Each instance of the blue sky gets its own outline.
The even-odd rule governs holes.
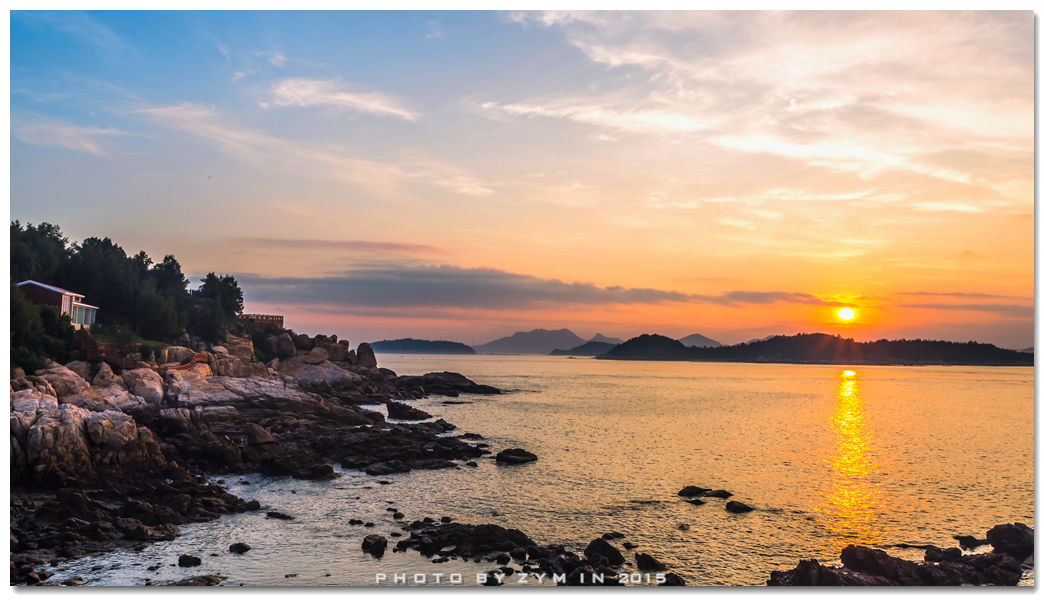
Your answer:
[[[1001,13],[407,12],[13,12],[11,18],[11,219],[58,223],[72,240],[109,235],[130,253],[175,254],[190,274],[233,273],[245,284],[248,311],[286,314],[291,328],[360,338],[429,337],[479,342],[534,327],[569,327],[581,335],[630,336],[653,331],[677,337],[697,332],[728,342],[779,333],[830,331],[867,339],[902,336],[981,340],[1019,347],[1032,345],[1033,249],[1033,15],[1029,11]],[[854,324],[835,319],[840,304],[858,309]]]

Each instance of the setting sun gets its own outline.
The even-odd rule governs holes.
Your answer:
[[[840,319],[847,321],[854,319],[855,315],[856,315],[854,310],[846,307],[847,308],[842,308],[837,311],[837,314]]]

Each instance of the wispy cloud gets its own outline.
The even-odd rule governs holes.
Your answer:
[[[68,34],[108,54],[118,54],[129,49],[119,35],[84,12],[76,11],[12,11],[11,17],[39,26],[46,26],[60,32]]]
[[[967,186],[1004,187],[984,165],[1033,152],[1033,76],[1032,19],[1028,13],[947,13],[855,12],[613,12],[551,11],[510,14],[510,22],[556,28],[592,62],[604,66],[618,75],[580,94],[483,103],[483,108],[506,115],[570,120],[604,130],[691,137],[734,152],[771,155],[809,166],[871,179],[887,172],[903,172]],[[1025,185],[1017,186],[1019,200],[1031,198]],[[960,210],[924,205],[925,210]],[[961,153],[982,158],[970,162]]]
[[[463,194],[480,197],[491,195],[494,191],[481,181],[449,166],[431,163],[417,163],[405,165],[361,159],[350,155],[340,148],[327,146],[311,146],[236,125],[235,120],[211,107],[187,103],[173,106],[142,109],[137,112],[167,126],[207,140],[237,159],[263,168],[274,168],[303,177],[346,182],[387,194],[399,190],[402,183],[411,182],[447,189]]]
[[[271,248],[282,250],[314,250],[328,252],[337,252],[358,254],[426,256],[450,254],[444,249],[422,244],[348,240],[279,239],[275,238],[243,238],[235,240],[236,246]]]
[[[277,166],[284,169],[293,169],[296,173],[349,182],[364,186],[390,186],[395,179],[402,176],[402,169],[394,165],[355,158],[331,150],[310,148],[288,140],[233,125],[213,108],[192,104],[182,104],[173,106],[143,109],[138,112],[168,126],[191,134],[212,142],[227,153],[243,161],[261,166]]]
[[[13,135],[20,140],[30,144],[46,146],[59,146],[96,155],[103,155],[108,154],[99,138],[115,136],[128,136],[133,134],[113,128],[86,127],[75,125],[59,120],[41,117],[28,120],[24,117],[14,116],[11,123]]]
[[[250,292],[252,302],[391,307],[452,307],[460,309],[486,309],[490,310],[578,305],[626,305],[676,303],[710,304],[735,307],[747,304],[762,305],[780,303],[835,305],[840,303],[822,300],[812,294],[774,291],[734,291],[719,295],[703,295],[648,288],[604,287],[582,282],[566,282],[486,268],[464,268],[448,265],[424,267],[400,266],[357,269],[340,276],[309,278],[270,278],[254,275],[243,275],[239,279]]]
[[[268,51],[260,51],[254,52],[254,55],[267,61],[273,65],[279,67],[283,66],[286,63],[287,59],[286,55],[282,52],[278,50],[270,50]]]
[[[409,121],[416,121],[420,115],[405,108],[399,100],[383,92],[364,92],[354,91],[338,80],[322,80],[295,78],[283,80],[273,85],[269,92],[268,99],[261,102],[261,107],[287,107],[291,106],[312,107],[328,107],[351,110],[378,115],[395,117]]]
[[[945,297],[972,298],[1022,298],[1022,297],[984,293],[949,292],[899,292],[895,295],[904,296],[922,296]]]
[[[910,308],[961,311],[974,311],[992,313],[996,315],[1005,317],[1028,318],[1032,319],[1034,315],[1034,307],[1028,306],[1009,304],[942,304],[929,303],[925,304],[907,304],[899,306]]]

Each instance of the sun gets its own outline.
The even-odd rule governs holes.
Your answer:
[[[837,313],[838,317],[842,320],[847,321],[854,319],[856,315],[855,311],[850,308],[846,307],[838,310]]]

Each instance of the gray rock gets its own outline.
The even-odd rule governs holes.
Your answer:
[[[358,365],[370,368],[377,368],[377,361],[374,352],[368,343],[360,343],[357,351]]]

